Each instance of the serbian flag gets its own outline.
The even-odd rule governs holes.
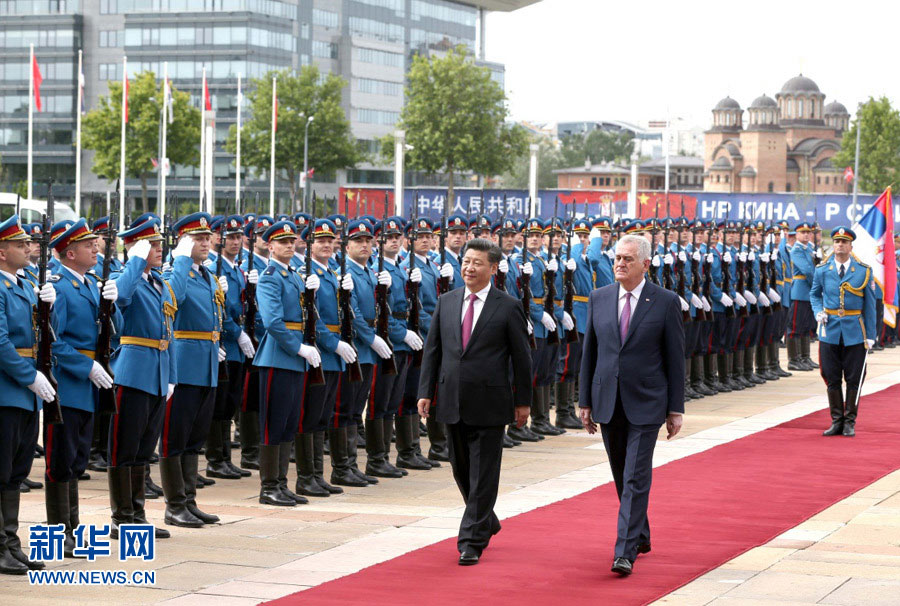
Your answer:
[[[36,57],[32,56],[32,74],[35,106],[38,112],[42,112],[42,106],[40,92],[40,87],[43,79],[37,62]]]
[[[204,107],[206,111],[212,111],[211,103],[211,99],[207,81],[204,73],[203,83],[203,87]]]
[[[854,178],[854,172],[852,167],[848,166],[847,166],[844,171],[843,176],[845,181],[848,183],[852,182]]]
[[[897,284],[897,263],[893,237],[894,223],[894,213],[890,186],[878,198],[874,204],[852,228],[857,236],[853,247],[855,256],[862,262],[872,267],[873,276],[884,294],[884,323],[892,327],[896,326],[897,311],[899,306]]]

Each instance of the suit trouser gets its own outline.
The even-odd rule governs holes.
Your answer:
[[[660,424],[636,425],[628,421],[619,395],[617,394],[616,406],[609,423],[600,425],[601,433],[608,456],[620,503],[617,528],[617,540],[615,546],[615,557],[626,557],[634,562],[640,542],[650,542],[650,530],[647,512],[652,475],[652,460]]]
[[[177,384],[172,397],[166,404],[161,435],[161,456],[166,458],[180,455],[184,453],[197,454],[206,441],[214,408],[216,387]]]
[[[0,491],[18,490],[21,483],[30,473],[34,458],[38,424],[38,411],[30,411],[20,408],[4,406],[0,408]]]
[[[293,441],[299,422],[303,395],[302,391],[305,373],[286,369],[267,367],[260,367],[258,372],[259,380],[259,394],[260,444],[275,446]]]
[[[321,385],[312,385],[309,380],[309,373],[305,373],[304,384],[304,393],[297,433],[305,433],[324,432],[329,426],[329,422],[334,413],[335,399],[341,373],[340,371],[323,371],[325,383]]]
[[[339,428],[357,425],[356,417],[362,413],[365,407],[369,392],[372,387],[374,364],[360,364],[362,380],[356,383],[350,382],[349,372],[342,372],[335,397],[334,415],[330,422],[329,427]],[[370,410],[372,405],[370,400]]]
[[[116,386],[115,391],[117,414],[113,415],[110,420],[108,453],[110,467],[131,466],[145,466],[152,456],[160,436],[165,408],[165,396],[152,394],[138,389],[124,386]]]
[[[447,425],[449,437],[449,455],[454,477],[462,495],[466,506],[461,522],[457,542],[460,553],[467,547],[480,553],[486,548],[492,535],[499,531],[500,523],[493,510],[498,493],[505,426],[473,426],[460,422]]]
[[[260,371],[258,367],[244,367],[243,374],[243,390],[240,410],[243,412],[258,412],[260,408],[259,401],[260,392],[259,385],[259,381]]]
[[[44,440],[47,480],[55,482],[67,482],[78,479],[85,470],[88,462],[93,428],[93,413],[85,410],[61,406],[63,423],[58,425],[44,425]]]
[[[383,375],[383,362],[379,361],[376,365],[371,380],[371,388],[368,393],[368,408],[365,415],[367,420],[389,418],[393,419],[400,407],[401,400],[405,391],[408,372],[412,357],[409,352],[401,352],[395,355],[395,363],[398,372],[394,375]]]
[[[848,387],[858,388],[862,379],[863,365],[866,353],[865,347],[863,343],[852,345],[844,345],[842,338],[839,344],[830,344],[819,340],[819,351],[820,373],[826,385],[828,390],[842,390],[842,380],[846,382]]]

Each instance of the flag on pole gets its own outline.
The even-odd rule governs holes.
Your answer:
[[[852,167],[848,166],[845,169],[843,174],[845,182],[849,183],[853,181],[854,177],[854,172]]]
[[[36,57],[32,56],[32,71],[34,95],[35,106],[38,112],[42,111],[42,106],[40,92],[40,88],[43,78],[37,62]]]
[[[164,82],[164,102],[166,106],[168,114],[168,123],[171,124],[174,120],[174,101],[171,83],[167,77]]]
[[[893,238],[894,223],[893,218],[894,212],[890,186],[880,196],[866,213],[852,228],[857,236],[854,245],[854,254],[858,260],[870,266],[876,283],[881,287],[884,298],[884,323],[892,327],[896,326],[897,311],[899,305],[897,287],[897,261]]]
[[[273,83],[273,132],[277,132],[277,123],[278,105],[278,101],[277,96],[274,85]]]
[[[83,71],[80,71],[78,76],[79,82],[80,105],[79,109],[81,114],[86,114],[85,95],[85,79]]]
[[[127,77],[127,73],[123,73],[124,90],[123,95],[123,115],[124,123],[128,124],[129,118],[129,82]]]
[[[211,103],[211,99],[207,81],[205,77],[205,73],[204,72],[203,85],[204,107],[206,111],[212,111]]]

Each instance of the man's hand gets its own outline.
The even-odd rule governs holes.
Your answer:
[[[592,420],[591,416],[592,408],[584,407],[579,407],[579,417],[585,430],[590,434],[593,434],[597,432],[597,427],[596,423]]]
[[[683,421],[683,415],[676,413],[668,413],[666,421],[667,439],[671,439],[678,434],[682,427]]]
[[[530,406],[516,406],[515,409],[515,422],[517,428],[522,428],[526,423],[530,414]]]
[[[429,411],[431,404],[432,399],[419,399],[417,403],[417,407],[419,416],[426,420],[429,416]]]

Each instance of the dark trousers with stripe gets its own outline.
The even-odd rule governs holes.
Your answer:
[[[749,313],[746,317],[741,318],[738,338],[736,343],[735,350],[744,350],[756,344],[759,338],[760,321],[761,317],[759,313]]]
[[[721,355],[732,352],[736,341],[739,317],[727,317],[725,312],[714,312],[713,343],[717,349],[716,353]]]
[[[397,414],[399,416],[410,416],[417,415],[418,386],[421,368],[414,367],[411,362],[408,366],[404,387]]]
[[[258,394],[260,425],[260,442],[264,445],[277,445],[292,441],[299,423],[304,394],[303,389],[305,373],[286,369],[267,367],[260,367],[256,374],[260,380]]]
[[[843,339],[837,344],[832,344],[819,341],[819,351],[820,373],[826,385],[828,390],[842,390],[842,381],[846,383],[848,387],[858,388],[861,382],[866,352],[864,343],[852,345],[844,345]]]
[[[706,320],[704,321],[696,322],[698,334],[694,355],[699,356],[703,356],[708,354],[717,353],[713,345],[712,341],[714,320]],[[712,312],[708,312],[707,316],[712,318]]]
[[[160,456],[165,457],[177,456],[185,453],[198,454],[205,443],[209,430],[215,403],[216,387],[179,384],[175,387],[172,398],[167,402],[164,417],[160,448]]]
[[[575,343],[561,343],[559,348],[560,352],[560,356],[557,375],[559,382],[572,382],[577,379],[580,369],[582,351],[583,333],[579,333],[579,341]]]
[[[245,365],[243,372],[243,382],[241,404],[241,412],[259,412],[260,408],[260,389],[259,385],[260,381],[260,369],[257,367]]]
[[[685,356],[690,357],[695,352],[699,338],[699,321],[694,320],[683,325],[685,336]]]
[[[407,376],[411,360],[411,354],[403,352],[395,356],[397,370],[397,374],[387,376],[383,374],[382,361],[377,364],[371,380],[371,389],[369,393],[369,404],[365,415],[368,420],[391,418],[398,412],[405,388]]]
[[[555,380],[559,349],[559,345],[548,345],[545,338],[536,338],[537,348],[532,351],[532,365],[534,376],[534,386],[543,386],[550,385]]]
[[[362,380],[355,383],[350,381],[349,372],[342,372],[335,399],[334,414],[329,424],[330,427],[339,428],[357,425],[357,418],[362,415],[371,386],[374,366],[373,364],[360,364]]]
[[[216,421],[230,421],[241,404],[243,386],[244,382],[242,363],[237,361],[220,362],[220,370],[224,367],[228,372],[220,372],[216,394],[212,419]]]
[[[38,425],[38,412],[3,405],[0,409],[0,491],[18,490],[21,483],[30,473],[34,457]]]
[[[109,423],[109,441],[108,446],[109,462],[112,467],[129,466],[143,466],[149,462],[160,436],[165,408],[165,395],[154,395],[144,391],[124,386],[116,386],[115,390],[117,414],[111,416]]]
[[[325,384],[319,385],[314,385],[309,382],[307,373],[304,379],[304,394],[300,418],[298,424],[298,433],[311,433],[324,431],[329,427],[329,423],[334,412],[336,394],[340,381],[341,371],[324,371]]]
[[[62,406],[62,413],[63,423],[58,425],[44,425],[44,441],[46,464],[46,476],[49,481],[58,482],[66,482],[77,479],[85,471],[88,461],[90,451],[93,429],[93,412]]]
[[[815,330],[816,325],[811,306],[810,301],[794,300],[791,305],[791,316],[788,328],[789,336],[793,338],[811,335]]]

